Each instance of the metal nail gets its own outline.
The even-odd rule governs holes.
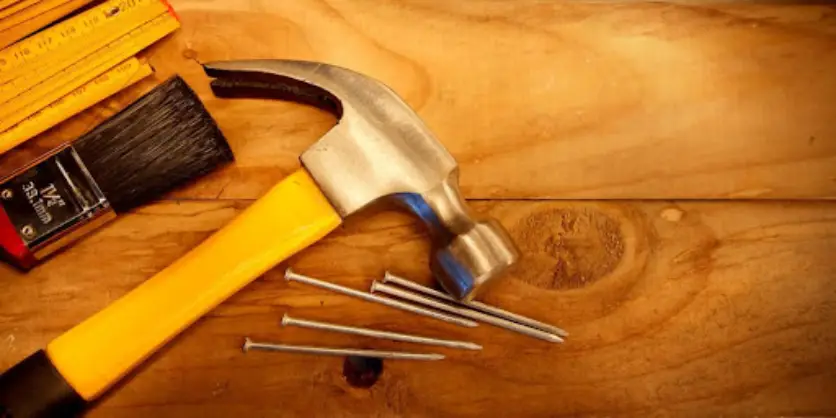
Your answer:
[[[350,296],[367,301],[379,303],[384,305],[440,320],[462,326],[467,327],[474,327],[478,326],[477,322],[449,315],[419,306],[367,293],[335,284],[310,277],[295,273],[289,267],[285,274],[285,280],[303,283]]]
[[[295,318],[285,314],[282,319],[281,324],[284,326],[296,326],[305,328],[337,332],[341,333],[406,342],[473,350],[481,350],[482,346],[470,342],[451,340],[433,338],[401,333],[378,330],[366,328],[349,326]]]
[[[403,287],[412,290],[445,300],[505,319],[545,331],[556,334],[562,337],[568,337],[569,333],[562,329],[552,325],[489,305],[475,301],[459,301],[450,295],[422,285],[391,273],[387,271],[384,276],[382,282],[395,284]]]
[[[356,356],[389,359],[419,360],[430,361],[441,360],[446,357],[441,354],[431,354],[400,352],[339,348],[332,348],[308,346],[303,346],[254,342],[247,337],[243,346],[244,353],[250,350],[277,351],[282,352],[312,354],[338,356]]]
[[[5,189],[0,192],[0,197],[5,200],[11,200],[14,195],[13,191],[10,189]]]
[[[393,286],[376,281],[374,281],[371,288],[372,293],[379,292],[403,299],[468,318],[476,320],[547,341],[552,342],[565,342],[562,338],[554,334],[520,324],[473,310],[467,308],[450,305],[417,293],[413,293]]]

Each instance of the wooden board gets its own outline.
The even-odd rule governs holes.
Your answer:
[[[581,414],[651,416],[836,415],[836,370],[836,263],[836,204],[807,203],[493,202],[477,202],[476,210],[498,217],[520,244],[528,259],[486,298],[495,304],[561,325],[571,333],[568,345],[553,345],[487,326],[466,329],[287,282],[281,277],[284,266],[275,269],[216,310],[172,344],[88,415],[93,417],[370,416],[557,416]],[[248,202],[161,202],[122,219],[27,276],[0,268],[0,367],[7,367],[166,266],[237,214]],[[428,284],[425,231],[406,215],[387,212],[354,218],[336,233],[289,262],[295,270],[362,290],[388,268]],[[241,353],[243,336],[268,341],[443,352],[450,358],[440,363],[386,361],[380,381],[369,389],[352,388],[343,379],[341,359],[272,353]],[[300,317],[475,341],[486,346],[483,352],[461,352],[278,327],[278,320],[285,311]]]
[[[836,77],[836,15],[832,6],[810,5],[602,2],[371,0],[240,2],[229,0],[174,0],[184,28],[147,53],[159,74],[0,158],[0,176],[88,130],[173,73],[180,73],[198,91],[230,140],[238,162],[120,220],[25,276],[0,265],[0,369],[10,366],[171,263],[224,224],[298,165],[296,157],[335,123],[330,115],[290,103],[212,99],[199,62],[244,58],[290,58],[320,60],[353,68],[386,81],[414,107],[461,163],[463,189],[478,211],[499,217],[526,255],[519,267],[485,298],[491,303],[564,326],[572,335],[567,345],[551,345],[487,326],[467,330],[282,281],[283,267],[361,289],[389,269],[429,284],[426,233],[407,215],[377,212],[357,216],[326,240],[267,274],[178,338],[97,406],[90,417],[371,416],[713,416],[836,415],[836,280],[836,202],[811,200],[836,197]],[[343,375],[342,359],[239,351],[244,336],[270,341],[445,352],[445,363],[386,362],[380,380],[369,389],[350,387]],[[301,317],[475,341],[486,346],[483,352],[458,352],[278,327],[283,312]],[[698,202],[665,200],[674,198],[727,200]],[[662,199],[608,202],[617,198]]]
[[[836,68],[836,14],[831,6],[617,2],[470,1],[462,2],[404,0],[393,2],[366,0],[341,1],[241,2],[228,0],[172,1],[182,20],[183,30],[151,52],[151,58],[161,78],[178,71],[198,90],[232,142],[239,164],[198,188],[181,194],[185,198],[255,198],[294,168],[299,154],[334,124],[332,117],[294,104],[213,100],[198,62],[248,58],[288,58],[326,61],[367,73],[389,84],[413,106],[461,163],[463,191],[472,198],[833,198],[836,194]]]

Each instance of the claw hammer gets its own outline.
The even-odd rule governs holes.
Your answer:
[[[382,199],[395,202],[420,218],[427,225],[434,244],[430,269],[446,291],[458,299],[471,299],[517,260],[520,255],[504,229],[495,220],[475,218],[459,193],[457,163],[413,110],[388,87],[372,78],[344,68],[321,63],[283,60],[222,61],[205,65],[214,94],[220,97],[272,98],[295,101],[328,110],[338,117],[339,123],[300,156],[302,167],[271,189],[235,219],[177,261],[101,311],[49,343],[45,349],[35,353],[0,376],[0,416],[18,418],[76,416],[137,365],[210,310],[280,262],[327,235],[347,217]]]

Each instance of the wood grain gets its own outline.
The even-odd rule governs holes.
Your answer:
[[[427,235],[410,216],[376,210],[353,218],[335,234],[261,278],[182,335],[98,405],[90,417],[371,416],[385,417],[568,416],[713,416],[836,415],[836,261],[836,202],[821,200],[836,197],[836,77],[836,15],[833,6],[686,2],[443,1],[301,0],[290,2],[211,0],[174,0],[184,28],[146,53],[158,74],[0,158],[0,178],[55,146],[82,134],[176,71],[196,89],[228,137],[238,162],[119,220],[25,276],[0,265],[0,369],[10,366],[171,263],[227,222],[298,165],[297,156],[333,125],[334,118],[317,110],[289,103],[213,99],[199,62],[244,58],[286,58],[319,60],[363,71],[388,83],[414,107],[461,163],[463,189],[478,211],[498,217],[525,253],[523,263],[485,297],[488,302],[563,326],[572,334],[567,345],[551,345],[486,326],[468,330],[282,281],[283,267],[361,289],[388,269],[429,284]],[[352,388],[343,377],[341,359],[239,351],[244,336],[270,341],[444,352],[450,358],[442,363],[386,362],[381,380],[369,389]],[[483,352],[460,352],[277,327],[282,312],[308,318],[475,341],[486,346]]]
[[[470,198],[833,198],[836,194],[836,76],[836,14],[831,6],[802,5],[611,2],[474,1],[468,2],[413,1],[379,2],[373,0],[268,2],[216,0],[173,0],[184,29],[149,53],[161,80],[174,72],[182,74],[200,93],[230,139],[239,163],[200,188],[182,193],[183,198],[255,198],[296,166],[298,156],[335,122],[328,115],[293,104],[213,99],[198,62],[246,58],[288,58],[326,61],[364,72],[389,84],[415,108],[461,163],[463,190]],[[105,105],[120,107],[127,103],[112,101]],[[73,138],[74,130],[58,136]]]
[[[476,210],[498,217],[522,247],[527,257],[520,267],[486,297],[491,303],[558,324],[572,333],[568,345],[552,345],[487,326],[465,329],[283,281],[278,267],[220,307],[166,349],[94,410],[90,417],[369,416],[557,416],[583,414],[606,415],[717,416],[836,415],[836,373],[832,367],[836,357],[836,266],[831,260],[836,247],[836,204],[813,203],[517,202],[476,202]],[[237,214],[248,202],[163,202],[123,218],[25,277],[5,268],[0,271],[0,367],[7,367],[166,266]],[[297,271],[361,289],[390,269],[428,284],[426,233],[406,214],[383,212],[350,220],[341,230],[289,262]],[[382,380],[370,389],[354,389],[344,382],[341,359],[269,353],[241,353],[243,336],[269,341],[437,351],[450,355],[443,363],[386,362]],[[436,349],[295,329],[280,329],[277,322],[284,311],[302,317],[475,341],[485,346],[483,353]]]

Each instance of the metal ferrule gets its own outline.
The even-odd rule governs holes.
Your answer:
[[[41,260],[115,217],[115,213],[74,149],[67,145],[0,181],[0,254],[12,264],[28,270]]]

